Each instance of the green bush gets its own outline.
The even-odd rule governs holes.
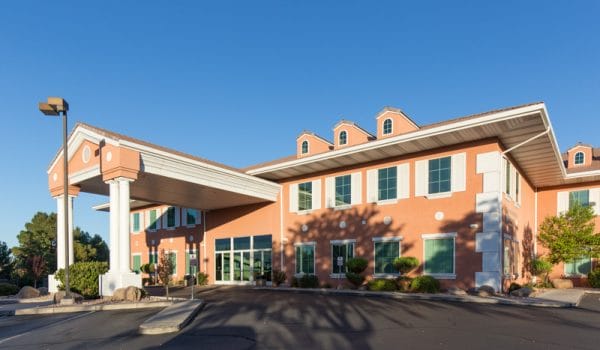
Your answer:
[[[596,267],[596,268],[588,273],[588,281],[589,285],[593,288],[600,288],[600,267]]]
[[[278,270],[274,270],[273,273],[273,279],[272,281],[273,285],[278,286],[282,284],[287,280],[287,276],[285,272],[283,271]]]
[[[347,272],[346,275],[346,277],[351,284],[358,288],[358,287],[362,285],[365,279],[365,276],[352,272]]]
[[[99,275],[106,273],[108,270],[108,262],[78,262],[70,266],[70,287],[72,291],[82,295],[85,299],[97,298],[99,294],[98,286],[99,288]],[[64,269],[59,269],[56,274],[56,278],[60,281],[61,285],[60,288],[64,290]]]
[[[298,284],[300,288],[318,288],[319,286],[319,281],[317,276],[313,274],[304,274],[303,276],[298,279]]]
[[[542,258],[537,258],[532,260],[531,267],[531,273],[536,276],[539,276],[548,274],[552,269],[553,265],[548,261]]]
[[[300,287],[299,286],[299,281],[297,277],[292,277],[291,283],[291,287],[296,288]]]
[[[198,272],[197,275],[197,285],[207,285],[208,283],[208,278],[209,278],[208,274],[202,272]]]
[[[411,292],[428,293],[435,293],[439,292],[440,288],[440,282],[436,279],[431,276],[425,276],[419,276],[414,278],[411,283],[410,288]]]
[[[414,269],[419,266],[419,261],[417,258],[413,257],[399,257],[394,260],[393,264],[395,269],[402,275],[406,274]]]
[[[367,288],[372,291],[395,291],[396,289],[396,284],[395,280],[391,279],[376,279],[369,281],[367,284]]]
[[[0,296],[6,296],[13,295],[17,294],[19,290],[18,286],[14,285],[15,284],[8,283],[2,282],[4,283],[0,283]]]
[[[349,272],[355,273],[356,274],[360,274],[365,271],[368,265],[368,261],[364,258],[356,257],[357,258],[352,258],[347,260],[345,264]]]
[[[523,287],[519,284],[514,282],[510,284],[508,291],[510,293],[515,290],[521,289]]]
[[[156,271],[155,270],[154,264],[151,264],[147,263],[149,264],[144,264],[140,267],[140,271],[147,274],[152,274]]]

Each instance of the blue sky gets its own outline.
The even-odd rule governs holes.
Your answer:
[[[401,108],[419,124],[535,101],[546,101],[562,151],[579,140],[598,146],[600,87],[600,3],[596,1],[544,2],[527,1],[469,2],[330,1],[211,1],[104,1],[100,2],[64,1],[15,1],[4,3],[0,16],[0,117],[3,132],[0,141],[0,182],[3,186],[0,204],[0,239],[15,246],[17,234],[36,211],[56,211],[56,204],[47,191],[46,168],[61,144],[59,120],[41,116],[35,106],[51,94],[65,97],[71,103],[70,129],[78,120],[234,166],[244,166],[295,153],[295,137],[305,128],[331,139],[331,128],[340,118],[349,119],[374,132],[374,115],[386,104]],[[108,214],[93,212],[90,206],[106,201],[103,197],[80,195],[75,203],[75,224],[90,232],[108,236]]]

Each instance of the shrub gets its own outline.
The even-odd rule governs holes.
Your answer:
[[[508,289],[508,293],[510,293],[515,290],[521,289],[523,287],[519,284],[514,282],[512,283],[511,283]]]
[[[301,288],[318,288],[319,286],[319,281],[317,276],[312,274],[304,274],[303,276],[298,279],[298,286]]]
[[[389,279],[376,279],[369,281],[367,285],[367,288],[372,291],[395,291],[396,289],[396,284],[395,280]]]
[[[197,275],[197,285],[207,285],[208,283],[208,281],[209,275],[203,272],[198,272]]]
[[[345,264],[349,272],[355,273],[356,274],[360,274],[365,271],[368,265],[368,261],[364,258],[356,257],[357,258],[352,258],[347,260]]]
[[[106,273],[108,270],[108,262],[77,262],[70,266],[69,271],[70,277],[69,275],[70,288],[72,291],[82,295],[85,299],[97,298],[99,295],[99,275]],[[64,269],[59,269],[56,274],[56,278],[61,282],[60,289],[64,289]]]
[[[300,287],[299,286],[299,281],[297,277],[292,277],[291,283],[291,287],[296,288]]]
[[[151,264],[147,263],[149,264],[144,264],[140,267],[140,271],[147,274],[152,274],[156,271],[155,270],[154,264]]]
[[[365,279],[366,278],[362,275],[357,273],[351,272],[347,272],[346,275],[346,277],[351,284],[358,288],[358,287],[362,285]]]
[[[276,286],[278,286],[282,284],[287,280],[287,276],[285,272],[283,271],[278,270],[274,270],[273,273],[273,278],[272,283]]]
[[[417,258],[413,257],[399,257],[395,259],[393,263],[394,267],[400,274],[404,275],[415,269],[415,268],[419,266],[419,261]]]
[[[548,281],[548,276],[551,271],[553,266],[551,262],[542,258],[534,258],[531,264],[531,273],[535,276],[542,277],[543,281],[539,284],[543,287],[546,287],[552,284]]]
[[[414,278],[411,283],[410,287],[411,291],[415,292],[426,293],[435,293],[439,292],[440,288],[440,282],[431,276],[425,276],[419,276]]]
[[[593,288],[600,288],[600,267],[596,267],[596,268],[588,273],[588,281],[589,285]]]
[[[4,283],[0,283],[0,296],[3,296],[14,295],[18,293],[19,289],[16,285],[10,283],[6,283],[2,282]]]

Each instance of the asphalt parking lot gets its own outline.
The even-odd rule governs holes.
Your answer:
[[[247,349],[408,349],[504,349],[518,347],[533,349],[597,349],[600,338],[600,312],[580,309],[557,309],[443,302],[407,301],[346,296],[331,296],[226,287],[205,290],[199,294],[207,303],[194,321],[177,334],[153,336],[145,336],[137,334],[137,326],[158,310],[103,312],[67,316],[79,318],[73,320],[51,316],[24,318],[20,316],[0,318],[0,348],[23,349],[37,348],[60,349],[98,348],[145,349],[158,348]]]

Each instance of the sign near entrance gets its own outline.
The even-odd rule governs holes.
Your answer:
[[[198,264],[197,257],[195,253],[191,253],[190,255],[189,253],[189,260],[190,266],[198,266]]]
[[[337,256],[337,266],[342,267],[344,265],[344,261],[343,257],[339,256],[338,258]]]

